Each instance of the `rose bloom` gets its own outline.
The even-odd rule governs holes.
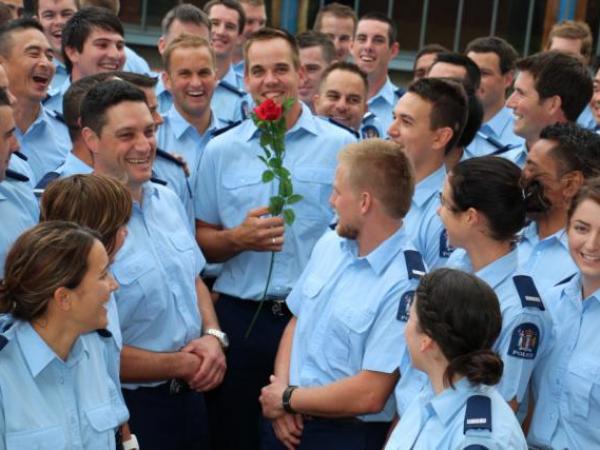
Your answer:
[[[271,121],[278,120],[282,115],[283,110],[281,105],[278,104],[271,99],[267,99],[257,107],[254,110],[254,112],[259,119],[265,121]]]

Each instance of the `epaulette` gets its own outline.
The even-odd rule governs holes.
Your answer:
[[[17,151],[13,152],[13,155],[16,156],[24,161],[28,161],[28,157],[20,151]]]
[[[405,89],[401,88],[398,88],[394,90],[394,92],[395,96],[399,99],[400,98],[406,93]]]
[[[235,86],[226,81],[220,80],[222,81],[219,81],[218,85],[224,88],[229,91],[234,93],[240,97],[245,97],[246,93]]]
[[[464,422],[463,433],[465,434],[470,430],[486,430],[490,432],[492,431],[492,417],[491,400],[488,396],[482,395],[473,395],[467,399]]]
[[[30,178],[22,174],[11,169],[6,169],[6,173],[5,174],[6,178],[22,182],[28,182]]]
[[[536,287],[534,281],[530,276],[524,275],[518,275],[513,277],[513,281],[519,295],[523,307],[534,307],[541,310],[545,310],[542,300]]]
[[[49,172],[36,184],[35,189],[39,189],[43,190],[47,187],[49,183],[59,178],[60,174],[57,172]]]
[[[111,332],[106,329],[99,329],[95,331],[102,337],[105,338],[109,338],[113,336]]]
[[[212,132],[211,137],[213,137],[213,138],[222,134],[239,125],[243,122],[241,121],[236,121],[222,128],[216,130]]]
[[[361,138],[360,137],[359,133],[355,130],[331,118],[326,119],[331,123],[349,132],[357,139]]]
[[[495,138],[478,131],[476,136],[478,136],[487,142],[491,145],[496,149],[491,155],[493,156],[500,155],[519,146],[518,144],[509,144],[505,145],[503,144]]]
[[[366,112],[361,121],[361,123],[365,123],[367,121],[372,119],[376,117],[374,113],[370,111]]]
[[[5,336],[1,335],[0,336],[0,351],[7,345],[9,341]]]
[[[563,279],[554,285],[554,287],[566,284],[572,280],[577,274],[577,272]]]
[[[66,125],[66,122],[64,118],[63,114],[55,110],[52,110],[48,109],[49,114],[58,121]]]
[[[415,250],[405,250],[404,253],[407,270],[409,279],[419,279],[426,274],[426,271],[421,254]]]
[[[167,160],[177,165],[182,168],[185,167],[185,163],[174,156],[168,152],[160,149],[157,149],[156,154],[156,156]]]
[[[168,184],[168,182],[155,176],[152,176],[150,180],[151,182],[165,186],[169,185]]]

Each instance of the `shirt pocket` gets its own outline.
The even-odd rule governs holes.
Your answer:
[[[326,348],[329,353],[329,358],[339,364],[339,367],[348,370],[353,373],[361,369],[368,331],[373,323],[375,312],[367,309],[357,309],[355,304],[349,301],[345,301],[342,305],[337,305],[330,322],[331,328],[331,338],[328,343]]]
[[[258,169],[251,171],[229,171],[224,173],[222,179],[224,196],[218,207],[225,213],[221,216],[224,227],[232,227],[237,226],[242,223],[248,211],[259,206],[267,206],[269,197],[264,194],[271,189],[261,181],[262,170]]]
[[[62,427],[57,426],[42,429],[21,431],[13,433],[7,433],[6,438],[6,450],[60,450],[66,448],[65,436]]]
[[[329,204],[329,197],[331,196],[333,180],[335,174],[334,170],[317,167],[297,167],[291,169],[294,192],[303,196],[303,200],[293,205],[296,215],[300,219],[305,218],[329,220],[332,215],[332,210]]]
[[[159,302],[163,296],[162,291],[162,278],[158,272],[153,266],[154,256],[142,253],[127,261],[121,261],[113,267],[113,274],[120,286],[115,295],[121,326],[134,322],[143,322],[154,319],[166,308]]]
[[[109,403],[88,409],[84,412],[86,424],[84,425],[83,442],[85,450],[102,450],[115,447],[114,434],[116,429],[119,424],[119,420],[117,415]]]
[[[571,413],[575,416],[588,419],[590,415],[590,411],[597,411],[600,407],[600,362],[585,359],[571,361],[568,371],[568,376],[566,380],[569,399],[569,405]]]

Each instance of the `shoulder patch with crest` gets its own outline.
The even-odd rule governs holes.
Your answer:
[[[401,297],[399,302],[399,306],[397,314],[397,320],[403,322],[407,322],[409,318],[410,310],[415,291],[414,290],[410,290],[403,293]]]
[[[537,325],[529,322],[518,324],[513,330],[508,351],[508,355],[518,358],[525,359],[535,359],[539,345],[540,333]]]

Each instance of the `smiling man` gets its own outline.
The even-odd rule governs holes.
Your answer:
[[[199,277],[205,262],[186,223],[186,214],[176,194],[162,185],[150,182],[153,161],[156,155],[155,123],[142,91],[121,79],[99,83],[87,93],[81,107],[82,137],[94,156],[94,172],[123,180],[134,202],[131,218],[127,225],[128,233],[123,246],[116,255],[112,271],[121,288],[115,294],[123,339],[120,376],[123,383],[123,394],[131,416],[130,425],[139,439],[140,447],[151,450],[205,448],[208,434],[203,393],[221,382],[226,367],[219,339],[220,332],[208,290]]]
[[[314,25],[314,30],[325,34],[333,41],[336,51],[336,60],[341,61],[345,61],[349,59],[357,22],[356,13],[349,6],[334,2],[322,7],[317,14]]]
[[[369,82],[368,104],[369,110],[381,121],[384,131],[388,128],[393,120],[393,110],[399,98],[403,95],[404,91],[393,84],[388,77],[388,71],[391,60],[398,54],[399,46],[397,39],[397,29],[392,20],[380,13],[368,13],[359,19],[352,49],[352,55],[356,64],[367,74]]]
[[[304,79],[299,89],[299,95],[301,100],[314,112],[313,98],[317,92],[324,72],[332,63],[335,57],[335,49],[332,42],[325,34],[314,31],[308,31],[298,35],[297,39],[300,51],[300,63],[305,75]]]
[[[76,81],[83,77],[102,72],[108,72],[122,69],[126,59],[125,50],[124,31],[121,23],[115,14],[104,8],[92,7],[85,7],[74,14],[65,25],[62,31],[62,54],[67,71],[70,75],[45,103],[46,108],[62,113],[64,94],[72,81]]]
[[[0,61],[6,72],[11,92],[15,98],[13,105],[15,123],[17,127],[16,135],[21,147],[21,151],[28,159],[28,163],[32,172],[34,185],[45,174],[60,165],[70,150],[71,145],[67,129],[57,118],[56,114],[43,107],[41,102],[47,95],[49,85],[55,70],[52,62],[53,52],[38,22],[32,19],[18,19],[10,23],[0,31]]]
[[[515,134],[525,139],[525,143],[518,147],[501,155],[511,160],[521,167],[525,165],[528,152],[539,138],[540,132],[544,127],[557,123],[575,122],[585,107],[592,95],[592,82],[583,63],[575,57],[553,51],[539,53],[517,61],[516,66],[519,72],[515,82],[513,94],[507,99],[506,105],[513,110],[514,118],[514,130]]]
[[[271,217],[268,212],[269,199],[276,192],[272,183],[262,182],[263,164],[257,156],[261,151],[258,129],[250,119],[210,139],[201,160],[195,198],[197,241],[210,262],[224,262],[213,289],[221,294],[216,308],[219,319],[231,342],[227,357],[229,366],[235,369],[227,373],[224,384],[208,396],[211,421],[212,448],[216,450],[242,450],[259,448],[258,436],[260,413],[258,398],[260,388],[268,382],[281,334],[290,316],[283,303],[307,261],[313,246],[332,221],[333,213],[327,202],[334,176],[337,151],[355,139],[349,132],[313,115],[298,99],[298,91],[304,75],[300,66],[298,46],[295,39],[284,31],[266,28],[257,32],[248,39],[245,49],[245,83],[257,105],[269,98],[280,104],[287,98],[295,100],[285,116],[288,130],[284,136],[286,149],[283,165],[291,171],[294,191],[304,197],[293,206],[297,218],[292,226],[285,226],[282,217]],[[262,310],[248,338],[244,336],[262,300]],[[272,277],[267,276],[273,253]],[[263,298],[268,277],[269,285]]]

